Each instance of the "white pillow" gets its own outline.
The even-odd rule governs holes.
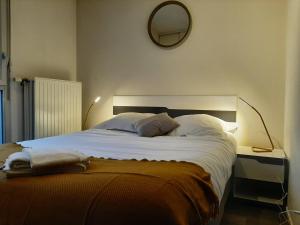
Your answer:
[[[188,115],[180,116],[175,118],[176,122],[178,122],[180,126],[170,133],[171,136],[184,136],[191,135],[195,136],[210,135],[217,135],[225,131],[228,132],[237,129],[236,123],[232,123],[224,121],[220,119],[209,115],[203,114],[197,114],[195,115]]]
[[[218,119],[222,126],[224,131],[227,132],[233,133],[234,134],[238,129],[238,124],[235,122],[228,122],[218,118],[215,119]]]
[[[111,119],[99,124],[94,127],[96,129],[118,130],[125,131],[133,132],[135,133],[136,132],[135,123],[139,121],[140,120],[145,119],[154,115],[156,114],[148,113],[141,113],[129,112],[127,113],[122,113],[118,115]]]

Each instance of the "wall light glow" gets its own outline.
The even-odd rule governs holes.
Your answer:
[[[94,101],[96,103],[98,103],[100,101],[101,97],[102,96],[98,96]]]

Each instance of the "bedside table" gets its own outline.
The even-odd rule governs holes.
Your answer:
[[[286,193],[288,189],[288,177],[289,169],[288,160],[285,155],[284,151],[280,149],[276,149],[272,152],[258,153],[252,151],[251,147],[245,146],[239,146],[237,150],[237,158],[234,171],[233,192],[233,196],[236,198],[249,200],[274,205],[278,205],[285,208],[287,203],[287,196],[283,199],[282,199],[285,194],[283,190],[284,189]]]

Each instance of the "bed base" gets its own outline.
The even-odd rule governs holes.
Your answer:
[[[228,201],[232,196],[232,192],[231,190],[233,177],[231,175],[231,177],[228,181],[225,188],[223,196],[221,200],[220,206],[219,213],[218,217],[214,219],[209,222],[209,225],[219,225],[221,224],[224,213],[225,207]]]

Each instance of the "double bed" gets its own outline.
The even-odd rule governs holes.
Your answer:
[[[0,155],[2,162],[10,153],[27,148],[37,149],[44,151],[63,149],[70,149],[93,157],[89,169],[82,173],[57,174],[10,179],[6,179],[3,173],[0,183],[0,224],[68,224],[133,225],[137,224],[152,225],[184,225],[219,224],[222,217],[223,211],[230,189],[230,178],[232,174],[232,169],[236,156],[236,145],[233,135],[228,132],[224,132],[220,135],[209,134],[200,136],[159,136],[151,138],[139,136],[135,133],[116,130],[98,129],[91,129],[84,131],[60,136],[21,142],[16,145],[2,145]],[[236,122],[236,97],[232,96],[115,96],[113,114],[129,112],[150,113],[159,113],[166,112],[173,117],[191,114],[208,114],[230,122]]]

